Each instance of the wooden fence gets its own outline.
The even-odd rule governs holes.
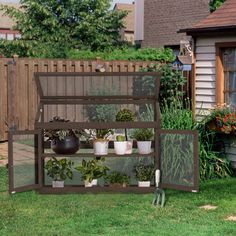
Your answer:
[[[105,69],[106,72],[138,72],[142,68],[144,68],[154,62],[126,61],[104,61],[100,60],[88,61],[66,60],[54,59],[47,59],[11,58],[0,58],[0,141],[7,140],[7,132],[8,128],[6,124],[10,127],[16,126],[15,127],[20,130],[27,130],[34,129],[34,125],[35,117],[39,100],[36,89],[36,85],[34,79],[34,72],[95,72],[102,65]],[[187,87],[187,92],[189,92],[189,84]],[[190,77],[188,76],[188,82]]]

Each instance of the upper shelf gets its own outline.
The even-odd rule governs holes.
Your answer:
[[[121,100],[129,102],[137,100],[149,103],[158,99],[160,86],[160,76],[158,73],[150,72],[116,73],[101,73],[97,72],[93,73],[75,73],[71,72],[67,73],[61,72],[40,72],[35,74],[36,83],[41,102],[59,104],[64,101],[64,103],[70,103],[71,101],[80,103],[103,102],[116,101],[121,102]]]

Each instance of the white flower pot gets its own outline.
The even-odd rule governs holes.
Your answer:
[[[128,140],[127,142],[127,146],[125,154],[132,154],[133,142],[133,140]]]
[[[93,179],[90,183],[88,180],[86,180],[84,182],[85,187],[90,187],[97,186],[97,179]]]
[[[150,141],[137,141],[137,145],[139,154],[150,154],[151,152],[151,146],[152,142]]]
[[[150,187],[150,181],[138,181],[138,187]]]
[[[52,181],[52,187],[55,188],[63,188],[64,186],[64,181]]]
[[[92,187],[93,186],[92,181],[90,182],[86,180],[84,182],[85,187]]]
[[[94,140],[93,145],[94,150],[94,154],[99,156],[100,155],[107,155],[108,153],[108,145],[109,141],[107,140]]]
[[[127,148],[127,142],[125,141],[114,141],[114,145],[115,153],[118,155],[122,155],[126,154]]]
[[[97,179],[93,179],[91,183],[92,183],[92,186],[97,186],[98,180]]]

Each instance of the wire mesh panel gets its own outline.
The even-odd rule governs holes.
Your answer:
[[[105,161],[100,161],[99,164],[108,167],[107,176],[114,172],[118,172],[118,173],[127,175],[129,178],[128,185],[132,186],[136,186],[138,185],[138,181],[136,177],[135,176],[134,167],[140,163],[140,161],[146,165],[154,164],[154,158],[150,156],[141,157],[137,155],[132,157],[122,156],[118,157],[116,156],[112,157],[111,155],[108,157],[104,157]],[[73,178],[72,179],[68,179],[68,177],[65,181],[65,186],[84,186],[84,180],[83,180],[81,172],[77,171],[76,167],[80,166],[83,160],[87,161],[95,159],[95,157],[78,157],[72,156],[74,157],[56,157],[57,160],[64,158],[73,162],[73,166],[72,170],[73,174]],[[98,179],[98,186],[102,187],[104,186],[108,186],[110,185],[110,181],[105,178],[107,177],[102,177]],[[44,183],[47,187],[48,186],[52,185],[52,181],[53,179],[47,175],[47,170],[44,170]],[[47,163],[47,161],[51,158],[47,157],[46,157],[44,162]],[[152,177],[151,184],[154,184],[153,178]],[[82,150],[83,152],[86,150]]]
[[[161,182],[163,187],[167,187],[185,190],[198,190],[198,148],[197,133],[190,131],[180,131],[176,130],[168,131],[162,130],[160,136],[160,160],[161,178]]]
[[[29,189],[35,189],[38,181],[37,170],[37,143],[38,135],[36,131],[18,131],[10,134],[9,143],[9,180],[10,186],[9,184],[9,189],[11,193],[16,191],[20,192]]]
[[[158,84],[157,83],[157,78],[158,74],[154,73],[88,73],[36,73],[36,79],[38,91],[41,97],[51,97],[92,96],[151,96],[158,95],[156,93]]]

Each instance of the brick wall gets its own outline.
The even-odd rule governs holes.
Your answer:
[[[177,34],[177,31],[182,28],[188,28],[192,26],[200,20],[205,18],[209,13],[209,5],[208,7],[209,0],[150,0],[146,0],[144,4],[144,40],[142,43],[142,47],[158,47],[166,45],[178,45],[181,39],[185,39],[185,34]]]

